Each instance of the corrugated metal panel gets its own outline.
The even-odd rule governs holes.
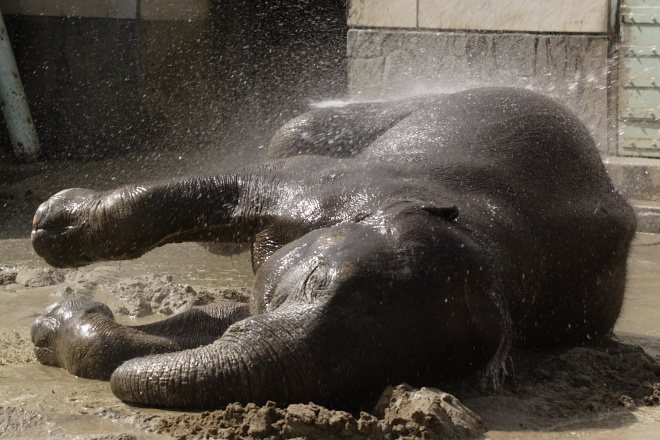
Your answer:
[[[633,156],[660,157],[660,0],[623,0],[620,11],[621,35],[622,44],[620,53],[621,57],[619,78],[620,82],[619,97],[619,123],[618,152],[622,155]]]

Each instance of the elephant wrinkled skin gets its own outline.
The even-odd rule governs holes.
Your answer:
[[[63,190],[41,205],[35,215],[32,235],[33,247],[51,266],[76,267],[96,261],[134,258],[166,243],[189,241],[211,242],[228,252],[250,242],[255,278],[253,305],[208,305],[148,326],[130,327],[116,324],[108,308],[99,303],[74,299],[52,305],[33,325],[32,333],[39,359],[83,377],[109,379],[113,392],[124,401],[141,405],[183,408],[217,408],[232,402],[309,402],[333,406],[372,403],[386,384],[405,382],[424,386],[469,371],[483,370],[497,380],[509,347],[534,348],[581,343],[609,335],[621,309],[626,273],[626,260],[635,225],[633,211],[612,187],[588,131],[574,114],[548,98],[524,89],[480,88],[449,94],[314,109],[286,124],[271,140],[268,161],[237,170],[236,174],[171,180],[102,192],[80,189]]]

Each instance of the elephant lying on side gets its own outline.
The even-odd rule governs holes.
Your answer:
[[[38,359],[84,377],[109,379],[114,393],[124,401],[143,405],[182,408],[217,408],[232,402],[309,402],[337,406],[370,402],[389,383],[433,384],[461,373],[483,369],[496,378],[511,344],[525,349],[579,343],[609,335],[620,312],[626,275],[626,260],[635,225],[632,208],[614,190],[588,132],[575,115],[546,97],[522,89],[482,88],[450,94],[312,110],[286,124],[270,142],[270,160],[222,176],[196,177],[128,187],[102,193],[81,189],[65,190],[51,197],[36,212],[32,237],[34,248],[51,266],[76,267],[102,260],[131,259],[166,243],[189,241],[251,244],[255,280],[253,305],[206,306],[148,326],[134,327],[116,325],[108,308],[99,303],[72,300],[53,305],[32,327]]]

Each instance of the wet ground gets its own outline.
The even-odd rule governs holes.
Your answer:
[[[114,398],[106,382],[74,378],[63,370],[36,364],[28,331],[38,312],[54,301],[73,296],[88,296],[108,303],[121,323],[138,324],[163,318],[162,313],[176,312],[193,304],[222,299],[244,300],[253,279],[247,254],[230,258],[214,256],[195,244],[168,245],[133,261],[101,263],[76,271],[51,271],[32,251],[28,240],[30,216],[38,204],[58,189],[81,185],[101,189],[160,176],[206,172],[181,162],[179,168],[164,170],[165,164],[178,163],[176,158],[165,156],[133,171],[125,166],[127,158],[109,160],[100,174],[97,164],[78,164],[74,172],[65,164],[36,164],[28,167],[0,166],[0,359],[0,438],[71,438],[103,440],[190,438],[262,438],[274,435],[325,438],[335,437],[374,438],[383,433],[383,418],[376,420],[372,414],[361,417],[305,405],[291,409],[233,408],[232,412],[192,413],[129,407]],[[632,250],[628,290],[623,313],[615,330],[619,343],[539,354],[535,357],[513,357],[504,393],[480,397],[458,385],[448,390],[480,416],[486,428],[485,438],[496,440],[531,439],[570,439],[575,438],[645,440],[660,439],[660,406],[646,406],[644,399],[652,397],[660,358],[660,236],[638,235]],[[270,414],[271,424],[253,427],[256,414]],[[227,432],[223,426],[239,412],[244,420]],[[341,425],[355,430],[331,431]],[[296,422],[303,431],[291,429]]]
[[[164,302],[173,307],[186,307],[181,298],[192,297],[202,301],[232,298],[240,300],[252,281],[249,260],[246,254],[230,258],[214,256],[195,244],[168,245],[132,262],[101,263],[76,271],[48,271],[31,249],[27,239],[8,239],[0,241],[0,279],[0,399],[0,438],[32,438],[36,437],[102,439],[194,438],[203,434],[199,427],[212,425],[222,418],[218,414],[201,421],[200,414],[129,407],[117,400],[104,382],[75,378],[63,370],[40,365],[35,362],[29,337],[29,328],[36,314],[48,304],[68,296],[90,296],[108,303],[116,314],[120,323],[135,324],[162,318],[159,314],[144,313],[144,296],[154,291],[166,292],[159,304],[151,302],[148,308],[155,312]],[[481,417],[487,428],[486,437],[493,440],[590,438],[639,440],[660,438],[660,407],[647,407],[642,398],[653,394],[644,385],[652,386],[654,375],[648,375],[647,361],[660,362],[660,236],[638,235],[633,249],[629,286],[624,311],[615,331],[621,341],[643,347],[649,357],[627,345],[600,347],[549,354],[546,371],[532,368],[517,373],[504,394],[482,397],[451,391]],[[623,396],[636,393],[628,407],[616,403]],[[600,386],[601,380],[611,380],[611,392]],[[613,371],[622,379],[601,378]],[[515,360],[513,367],[521,367],[527,360]],[[15,280],[1,275],[15,273]],[[605,365],[606,373],[598,369],[600,364]]]

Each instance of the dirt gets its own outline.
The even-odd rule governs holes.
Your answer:
[[[587,418],[595,414],[611,412],[621,408],[631,410],[657,404],[657,390],[660,380],[660,365],[640,347],[609,339],[601,343],[583,347],[575,347],[537,353],[513,353],[509,376],[502,393],[483,396],[472,395],[465,403],[487,420],[500,416],[501,407],[516,408],[516,412],[506,420],[500,419],[497,424],[500,429],[542,430],[573,419]]]
[[[436,389],[428,388],[415,389],[407,385],[386,388],[372,413],[363,412],[355,416],[345,411],[331,410],[315,404],[294,404],[279,409],[274,402],[268,402],[265,406],[232,404],[221,410],[196,414],[185,414],[174,417],[148,417],[139,422],[147,429],[157,432],[166,432],[178,438],[191,438],[256,439],[273,438],[341,439],[380,440],[398,438],[461,439],[475,438],[483,432],[483,424],[480,418],[451,395]]]
[[[534,353],[512,353],[503,390],[496,392],[475,387],[479,377],[470,377],[458,383],[430,384],[441,388],[414,389],[404,384],[387,388],[371,410],[353,414],[312,404],[297,404],[282,408],[271,402],[264,406],[232,404],[223,410],[208,412],[161,411],[129,407],[114,399],[107,389],[107,383],[73,378],[61,369],[36,365],[27,325],[0,333],[0,385],[0,438],[31,438],[49,433],[54,438],[68,438],[71,433],[86,432],[91,425],[93,433],[78,434],[78,438],[89,439],[175,438],[180,439],[269,439],[292,438],[321,439],[439,439],[483,437],[489,428],[519,430],[544,430],[568,421],[588,418],[598,414],[632,414],[640,408],[657,405],[660,398],[660,364],[639,347],[614,340],[589,346]],[[63,270],[41,267],[0,266],[0,287],[5,289],[5,295],[20,294],[30,306],[32,320],[39,306],[74,295],[106,301],[123,323],[139,323],[156,319],[213,301],[248,301],[250,291],[246,288],[215,288],[176,282],[171,275],[124,276],[113,266],[98,265],[89,269]],[[20,369],[30,370],[35,387],[21,387]],[[71,417],[84,417],[86,428],[81,430],[66,420]],[[72,381],[79,388],[57,387],[57,382]],[[71,407],[72,414],[62,415],[62,405]],[[93,428],[104,421],[115,428]],[[25,393],[35,395],[26,401]],[[39,378],[44,374],[58,378]]]
[[[193,307],[220,301],[249,302],[251,292],[246,288],[221,288],[195,287],[188,284],[173,283],[171,275],[162,276],[153,274],[117,280],[114,267],[99,266],[90,271],[71,271],[48,268],[38,268],[28,267],[12,270],[0,271],[0,278],[4,272],[8,279],[12,279],[11,272],[15,272],[14,281],[24,287],[39,287],[57,285],[57,289],[51,294],[56,297],[93,299],[95,290],[102,289],[115,296],[123,303],[113,311],[120,315],[126,315],[139,318],[156,314],[167,316],[185,311]]]

